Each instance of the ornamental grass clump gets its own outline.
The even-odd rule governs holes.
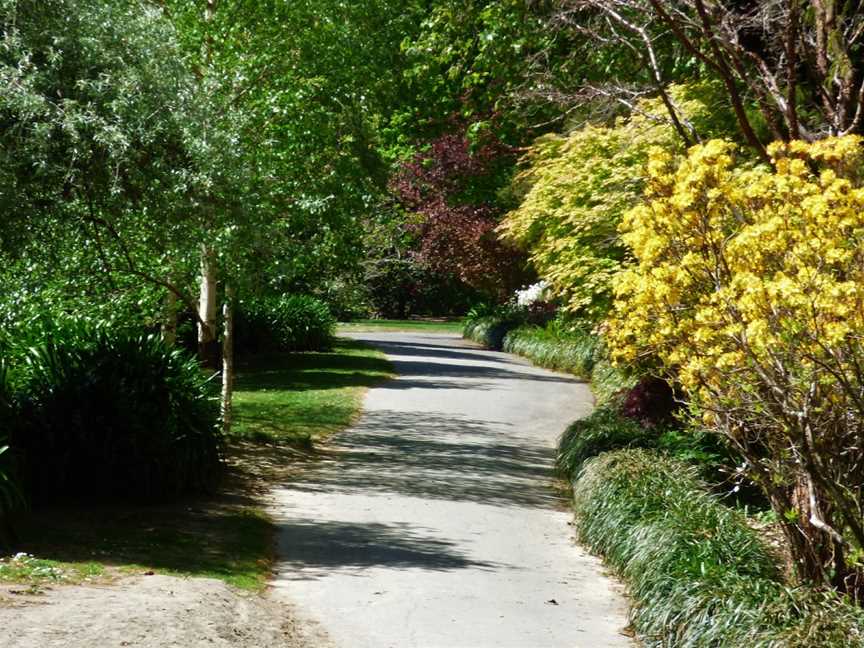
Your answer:
[[[659,436],[656,430],[645,428],[636,421],[622,417],[616,406],[608,404],[595,409],[589,416],[576,421],[568,427],[559,441],[556,465],[558,472],[566,478],[571,479],[577,475],[585,461],[604,452],[625,448],[656,448]]]
[[[571,373],[584,378],[590,377],[594,364],[597,341],[595,336],[579,330],[563,334],[549,327],[526,326],[517,328],[507,333],[503,341],[503,350],[523,356],[542,367]]]
[[[22,472],[27,493],[34,502],[114,500],[153,501],[212,488],[222,471],[222,439],[218,422],[218,411],[205,377],[196,361],[166,347],[159,338],[91,327],[85,337],[78,326],[66,339],[60,336],[30,350],[16,382],[20,412],[11,429],[11,445],[22,458]]]
[[[524,307],[512,303],[501,305],[489,305],[481,304],[473,307],[465,317],[463,328],[463,337],[474,341],[490,349],[502,350],[504,339],[508,332],[521,325],[525,324],[528,313]]]
[[[697,477],[696,469],[650,449],[626,449],[602,453],[580,465],[574,484],[574,504],[579,538],[616,570],[627,583],[635,604],[630,616],[634,628],[645,646],[712,648],[842,647],[864,645],[864,611],[835,593],[786,587],[775,557],[739,512],[720,503]]]
[[[660,149],[651,153],[646,204],[627,212],[622,223],[623,238],[637,262],[618,276],[607,339],[614,360],[625,363],[649,361],[680,385],[699,424],[717,430],[744,457],[747,476],[763,490],[781,522],[800,581],[830,587],[864,599],[864,463],[860,458],[864,429],[864,183],[864,139],[850,135],[808,143],[797,141],[770,145],[772,166],[736,162],[734,144],[716,140],[692,148],[682,163]]]
[[[236,315],[236,348],[241,351],[254,353],[268,351],[322,351],[331,348],[334,338],[336,322],[326,303],[314,297],[299,294],[245,299],[241,302]]]
[[[464,337],[493,350],[501,350],[503,347],[504,338],[511,329],[517,325],[513,322],[494,316],[488,316],[474,319],[466,320],[463,330],[463,337]]]

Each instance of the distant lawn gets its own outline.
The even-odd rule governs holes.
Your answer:
[[[383,354],[355,341],[339,339],[331,352],[263,355],[240,364],[235,399],[235,426],[229,441],[229,474],[220,491],[211,498],[195,498],[163,506],[124,505],[44,509],[22,515],[14,522],[20,540],[15,549],[23,553],[0,558],[0,581],[19,583],[32,593],[50,586],[86,582],[109,582],[122,574],[159,573],[218,578],[234,586],[255,591],[263,589],[272,570],[274,525],[260,504],[258,495],[268,491],[272,483],[300,454],[293,448],[310,446],[315,441],[347,427],[359,415],[364,389],[392,376],[392,367]]]
[[[339,330],[343,332],[409,331],[439,333],[453,333],[462,334],[463,318],[457,318],[452,320],[425,319],[411,320],[394,320],[380,319],[358,320],[339,324]]]
[[[233,438],[309,447],[314,441],[346,428],[359,413],[365,389],[392,376],[392,366],[382,353],[356,341],[339,339],[331,352],[261,355],[241,365],[238,372],[235,397],[235,420],[232,432]]]

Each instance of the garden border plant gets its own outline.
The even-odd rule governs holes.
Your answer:
[[[839,648],[864,643],[864,610],[834,593],[787,586],[777,558],[739,512],[721,503],[698,476],[697,468],[658,450],[659,433],[620,416],[615,407],[607,406],[573,425],[562,438],[558,458],[559,471],[572,482],[578,535],[581,541],[604,558],[626,582],[635,603],[630,613],[634,630],[646,646],[673,646],[747,648],[810,648],[814,647]]]
[[[770,144],[771,165],[756,165],[738,158],[735,143],[715,139],[691,148],[684,160],[657,149],[651,156],[646,204],[629,211],[622,224],[623,238],[631,248],[636,262],[619,276],[607,338],[615,359],[625,364],[651,357],[656,369],[680,382],[694,418],[726,439],[743,457],[742,467],[770,501],[784,533],[799,581],[819,587],[831,587],[864,600],[864,467],[859,457],[864,416],[862,361],[864,246],[864,139],[860,135]]]
[[[337,323],[326,303],[312,296],[301,294],[286,294],[276,296],[252,297],[241,300],[236,313],[236,349],[242,353],[254,353],[268,351],[321,351],[332,347]]]
[[[218,423],[218,411],[210,395],[209,383],[196,361],[180,351],[169,349],[158,336],[149,336],[95,326],[85,321],[69,320],[49,340],[26,351],[23,365],[16,367],[16,412],[10,430],[10,443],[19,456],[26,493],[36,501],[77,500],[87,501],[112,500],[147,501],[162,500],[186,493],[209,491],[215,486],[222,472],[223,441]]]

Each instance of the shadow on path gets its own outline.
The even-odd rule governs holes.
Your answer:
[[[513,380],[567,385],[582,382],[577,379],[561,375],[548,374],[544,375],[511,370],[495,366],[458,364],[449,362],[409,361],[394,359],[393,364],[399,378],[382,384],[379,388],[390,389],[405,389],[411,382],[411,378],[421,377],[425,388],[436,389],[438,383],[452,379],[485,380]],[[475,383],[467,382],[461,386],[466,389],[475,389]]]
[[[494,569],[500,565],[472,560],[456,550],[456,543],[431,537],[421,528],[403,523],[390,524],[372,523],[361,524],[310,519],[291,519],[277,522],[280,529],[280,555],[283,575],[290,580],[312,580],[332,574],[333,569],[356,570],[356,575],[362,575],[363,570],[370,567],[415,568],[434,571],[446,571],[465,568]]]
[[[551,487],[554,449],[543,447],[507,432],[508,424],[479,423],[452,415],[437,413],[388,411],[368,412],[359,424],[335,447],[324,453],[321,459],[287,485],[286,489],[310,492],[383,494],[394,493],[410,496],[497,505],[557,508],[562,502],[561,496]]]

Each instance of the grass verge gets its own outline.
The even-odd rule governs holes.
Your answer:
[[[19,516],[14,525],[18,534],[17,553],[0,559],[0,581],[24,585],[26,593],[35,593],[48,586],[89,582],[109,582],[121,575],[149,573],[218,578],[237,588],[260,592],[272,571],[274,525],[260,505],[259,495],[266,491],[272,477],[296,456],[291,446],[303,446],[347,427],[359,413],[365,388],[391,376],[392,367],[381,353],[354,341],[338,340],[332,351],[259,356],[243,364],[237,381],[235,429],[229,441],[229,474],[217,496],[186,501],[168,506],[43,509]],[[271,443],[266,446],[250,441]]]
[[[356,341],[338,338],[331,351],[293,354],[272,354],[258,356],[241,365],[237,379],[234,404],[235,416],[232,434],[234,438],[309,448],[315,441],[348,427],[359,413],[365,389],[392,376],[392,366],[382,353]]]
[[[634,600],[631,616],[632,627],[647,647],[740,648],[836,648],[864,645],[864,610],[832,593],[792,587],[785,580],[778,559],[740,512],[721,503],[698,476],[697,468],[656,450],[640,448],[612,449],[630,444],[651,443],[633,429],[617,428],[613,415],[599,411],[563,436],[559,454],[559,468],[573,482],[574,508],[580,540],[609,564],[625,581]]]
[[[463,318],[445,319],[437,319],[398,320],[376,319],[357,320],[338,324],[337,330],[343,332],[383,332],[396,331],[442,333],[462,333]]]
[[[26,584],[32,591],[51,585],[109,581],[119,576],[149,572],[220,579],[237,588],[249,590],[262,590],[271,569],[273,526],[265,512],[256,506],[196,501],[183,506],[135,508],[47,509],[30,514],[17,525],[24,553],[0,560],[0,580]]]

